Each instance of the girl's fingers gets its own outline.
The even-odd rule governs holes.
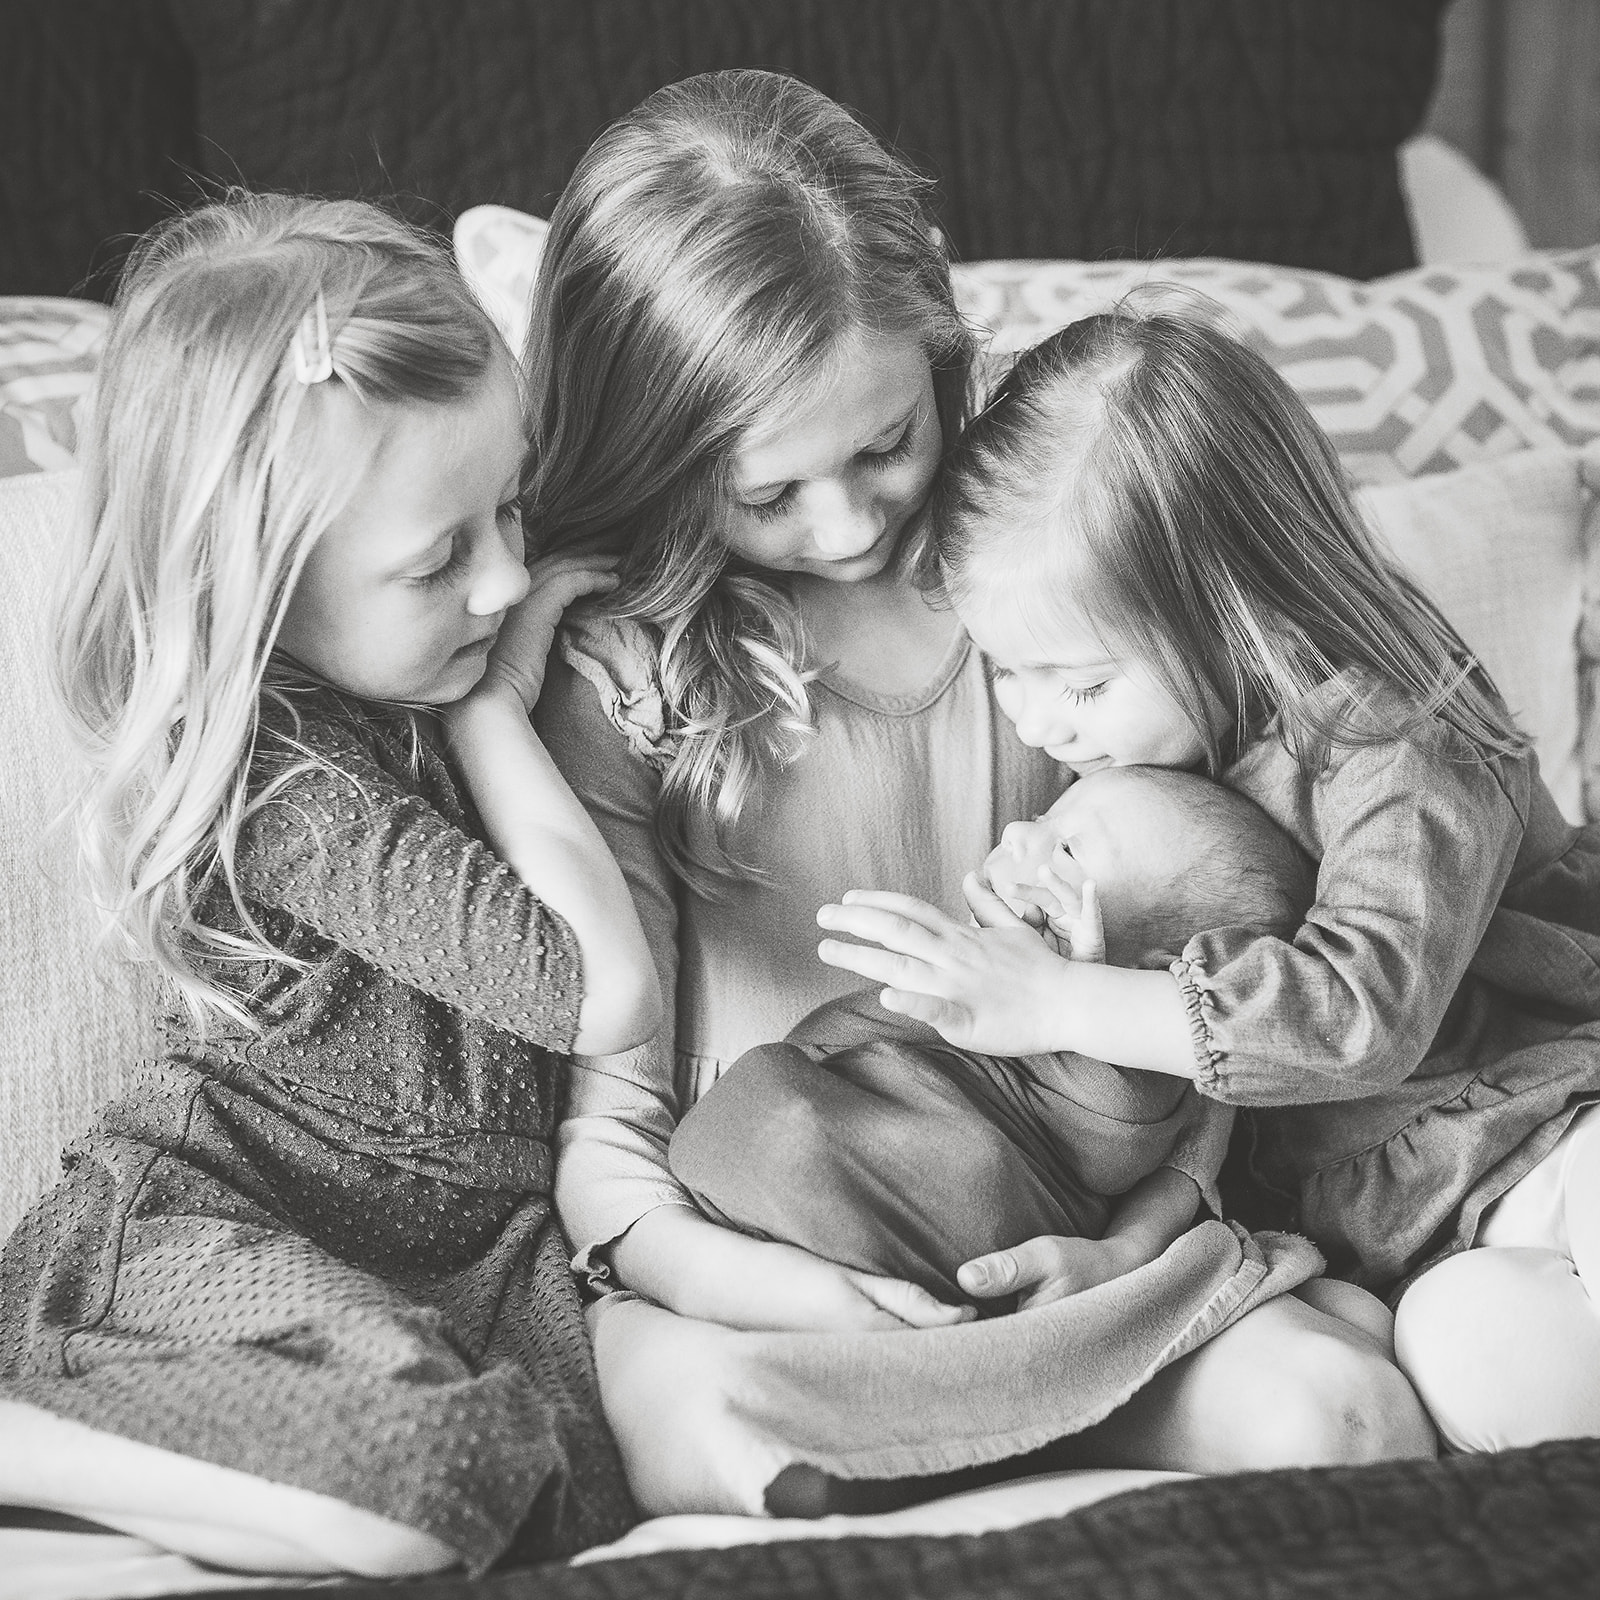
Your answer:
[[[942,1035],[957,1022],[955,1010],[948,1001],[936,996],[911,990],[889,987],[880,991],[879,1002],[885,1010],[910,1017],[931,1026]]]
[[[873,982],[922,993],[932,993],[937,976],[933,968],[902,954],[870,945],[854,944],[832,939],[821,941],[817,947],[818,958],[826,964],[855,973]]]
[[[957,1271],[957,1282],[963,1291],[978,1298],[993,1298],[1011,1293],[1018,1277],[1018,1267],[1013,1251],[999,1251],[964,1263]]]
[[[842,906],[850,908],[861,907],[896,915],[908,922],[931,931],[942,931],[953,925],[952,919],[935,906],[913,896],[890,891],[851,889],[842,896]]]
[[[892,897],[915,909],[914,915],[852,898],[845,903],[824,905],[817,912],[817,924],[830,930],[873,942],[886,948],[930,960],[957,925],[937,909],[906,897]]]
[[[1025,1293],[1058,1274],[1064,1265],[1060,1246],[1071,1243],[1055,1236],[1040,1236],[1026,1240],[1012,1248],[983,1256],[966,1263],[958,1269],[957,1280],[964,1291],[979,1298],[995,1297],[1014,1292]]]
[[[867,1299],[908,1326],[921,1328],[953,1325],[971,1320],[976,1314],[973,1307],[946,1305],[917,1284],[853,1272],[852,1279]]]

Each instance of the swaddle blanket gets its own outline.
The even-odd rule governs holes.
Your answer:
[[[1236,1225],[1210,1219],[1181,1236],[1157,1261],[1115,1280],[1031,1311],[940,1329],[844,1334],[747,1333],[690,1321],[628,1294],[605,1295],[590,1311],[605,1410],[621,1446],[633,1493],[646,1513],[724,1512],[763,1515],[765,1489],[785,1466],[804,1462],[842,1479],[905,1478],[946,1472],[1017,1457],[1100,1422],[1161,1370],[1253,1309],[1319,1273],[1322,1259],[1308,1240],[1284,1233],[1250,1234]]]

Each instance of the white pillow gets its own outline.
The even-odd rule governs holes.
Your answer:
[[[463,275],[500,330],[511,350],[520,356],[528,319],[528,304],[548,228],[546,221],[507,206],[484,204],[460,213],[453,230],[454,254]]]
[[[0,1146],[0,1238],[9,1233],[28,1204],[59,1175],[59,1153],[117,1088],[134,1061],[154,1053],[154,989],[150,977],[97,944],[97,920],[79,887],[71,839],[51,826],[73,787],[74,757],[44,679],[50,574],[71,514],[78,474],[69,471],[0,478],[0,548],[5,551],[5,583],[0,586],[0,833]]]
[[[1457,471],[1360,489],[1355,499],[1370,523],[1438,604],[1488,670],[1539,753],[1542,774],[1565,815],[1576,822],[1584,818],[1585,752],[1593,773],[1600,750],[1600,729],[1590,708],[1588,737],[1581,738],[1580,678],[1594,667],[1580,634],[1584,622],[1586,569],[1591,586],[1600,580],[1600,520],[1584,469],[1600,474],[1600,460],[1570,449],[1524,451]],[[1600,591],[1589,600],[1600,615]]]

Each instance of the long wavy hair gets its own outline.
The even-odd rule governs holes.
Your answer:
[[[541,549],[585,544],[620,554],[622,584],[605,609],[644,624],[655,649],[671,744],[655,820],[661,847],[679,875],[705,895],[758,869],[738,859],[738,821],[773,773],[798,754],[811,727],[799,617],[782,579],[734,559],[719,537],[740,437],[820,392],[847,337],[861,329],[913,336],[930,360],[943,436],[953,438],[963,418],[975,340],[953,302],[946,248],[929,209],[930,184],[887,150],[845,109],[797,79],[742,69],[694,77],[660,90],[605,131],[585,153],[554,211],[533,298],[525,359],[531,423],[524,496],[531,537]]]
[[[1025,352],[948,457],[926,514],[947,593],[957,607],[998,602],[1014,608],[1043,636],[1064,617],[1084,618],[1153,671],[1195,726],[1214,776],[1273,721],[1308,774],[1337,746],[1409,737],[1429,718],[1440,718],[1481,758],[1521,750],[1526,743],[1478,662],[1435,606],[1379,547],[1353,505],[1336,452],[1296,394],[1266,361],[1227,331],[1220,306],[1192,292],[1153,288],[1127,295],[1112,311],[1077,321]],[[1397,690],[1410,709],[1395,716],[1375,709],[1371,690],[1381,684]],[[1344,696],[1313,693],[1332,681],[1348,687]]]
[[[169,220],[139,241],[125,269],[100,370],[75,531],[57,596],[53,685],[90,770],[75,816],[84,874],[110,929],[175,983],[200,1030],[217,1012],[254,1027],[230,974],[243,961],[285,958],[246,907],[235,872],[235,847],[243,821],[264,796],[257,750],[263,694],[281,701],[293,745],[294,670],[271,653],[297,578],[311,549],[350,496],[380,438],[371,428],[367,452],[335,458],[319,422],[338,387],[368,406],[462,400],[508,352],[438,242],[370,204],[238,194]],[[312,334],[320,295],[333,369],[324,382],[299,381],[290,349],[298,334]],[[205,920],[207,898],[220,888],[231,900],[240,933]]]

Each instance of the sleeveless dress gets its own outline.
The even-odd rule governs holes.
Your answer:
[[[617,1536],[636,1517],[598,1401],[586,1331],[551,1200],[554,1139],[583,985],[575,937],[481,841],[476,817],[445,763],[398,713],[365,706],[356,717],[324,690],[264,701],[261,750],[281,781],[241,830],[235,867],[251,916],[294,964],[253,962],[235,969],[261,1033],[224,1023],[200,1038],[183,1012],[164,1019],[164,1051],[64,1154],[65,1178],[35,1205],[0,1253],[0,1395],[115,1434],[340,1500],[436,1536],[477,1572],[513,1546],[523,1558],[553,1557]],[[212,896],[210,926],[240,931],[227,895]]]

